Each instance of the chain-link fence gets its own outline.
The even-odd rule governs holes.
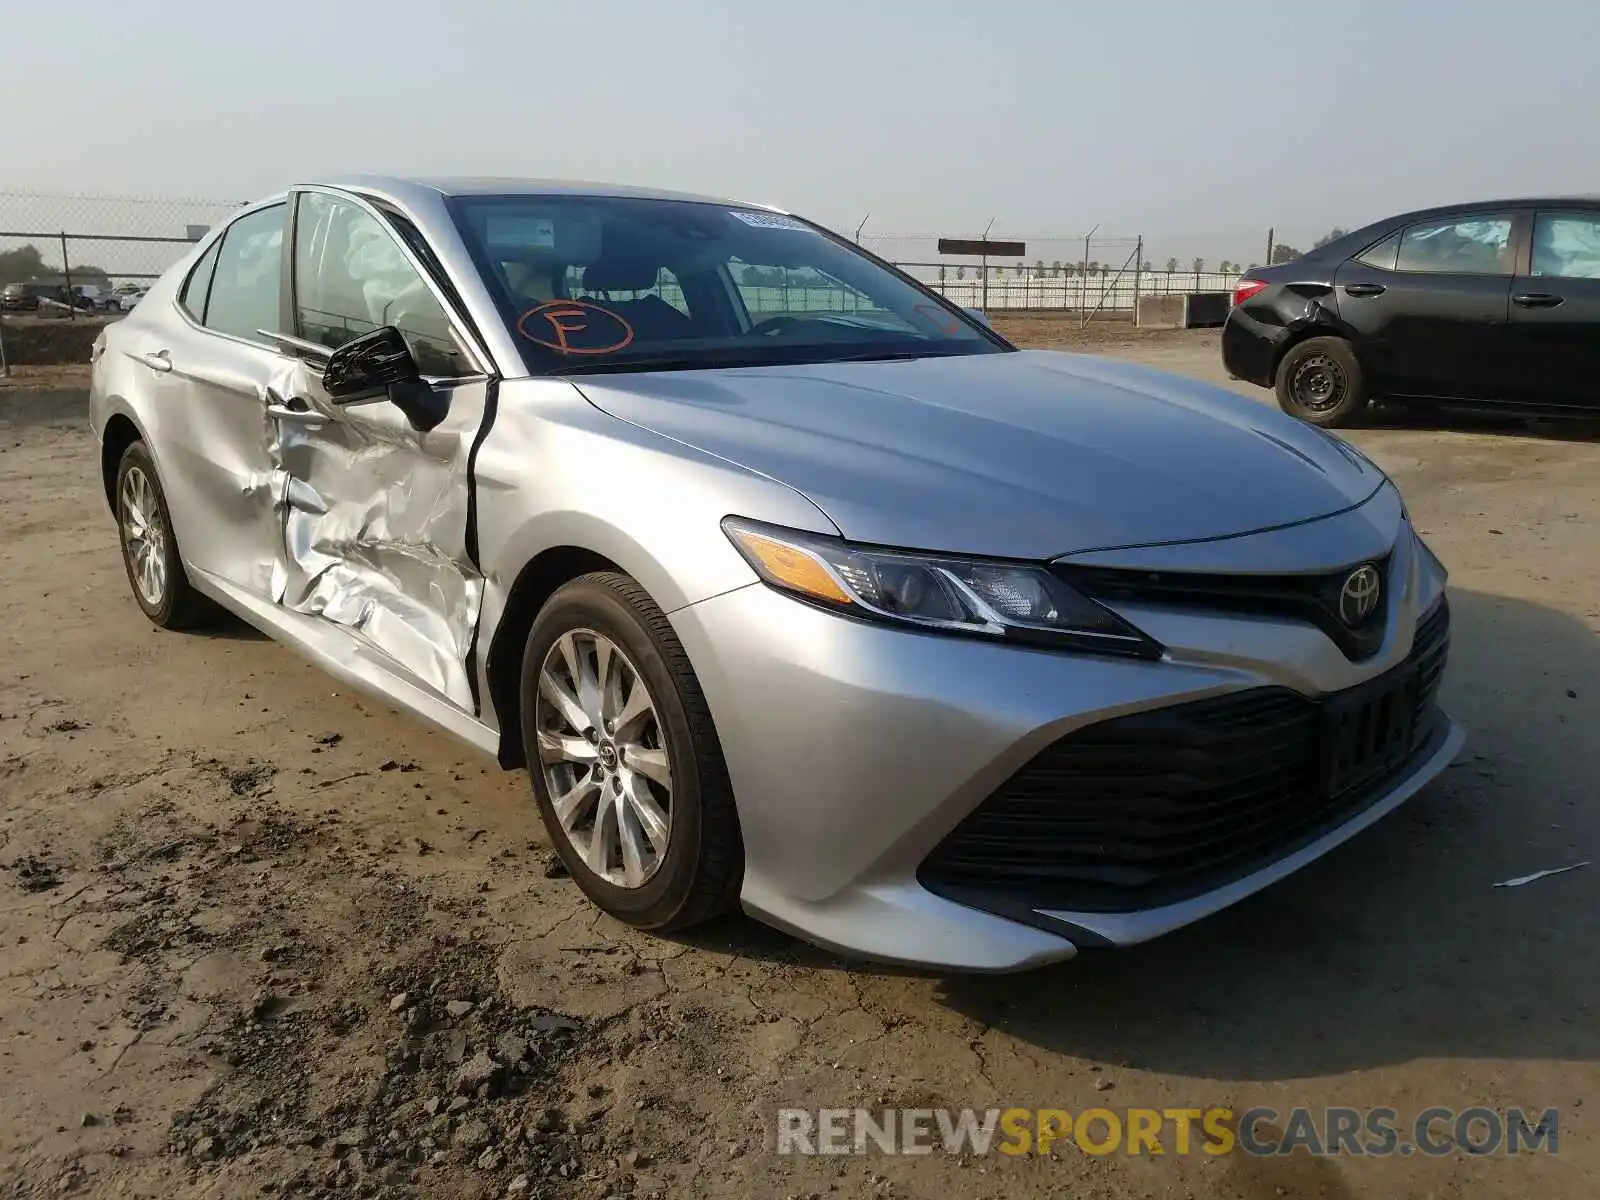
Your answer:
[[[154,279],[179,260],[206,231],[240,207],[235,201],[0,191],[0,286],[13,283],[34,285],[12,300],[3,302],[8,310],[72,316],[80,310],[115,308],[117,287]]]
[[[155,278],[185,254],[196,240],[239,207],[239,201],[90,195],[0,190],[0,285],[15,282],[35,284],[39,314],[68,316],[85,307],[83,292],[102,299],[129,285]],[[962,305],[1000,310],[1054,310],[1074,312],[1086,320],[1098,313],[1132,314],[1140,296],[1232,290],[1243,268],[1241,264],[1148,260],[1144,238],[1103,234],[1097,228],[1088,234],[991,234],[992,239],[1025,242],[1027,258],[1000,262],[940,255],[934,234],[869,233],[859,239],[864,248],[893,263]]]
[[[1133,314],[1140,296],[1232,291],[1245,267],[1228,261],[1209,266],[1201,259],[1182,266],[1173,258],[1158,264],[1148,260],[1144,238],[1105,235],[1096,231],[1084,236],[1011,234],[989,234],[990,240],[1025,242],[1028,257],[1009,261],[940,255],[937,236],[922,234],[871,234],[860,237],[860,244],[963,306],[997,310],[1058,310],[1075,312],[1086,320],[1098,313]]]

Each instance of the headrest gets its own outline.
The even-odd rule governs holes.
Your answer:
[[[645,291],[656,287],[660,266],[643,259],[625,258],[601,259],[584,267],[582,286],[585,291],[600,293],[619,291]]]

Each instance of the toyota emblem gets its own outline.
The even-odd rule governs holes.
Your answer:
[[[1370,617],[1378,607],[1382,591],[1382,577],[1373,564],[1364,564],[1351,571],[1344,581],[1339,594],[1339,616],[1345,625],[1353,627]]]

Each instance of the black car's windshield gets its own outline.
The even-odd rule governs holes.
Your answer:
[[[514,195],[456,197],[451,203],[454,219],[512,330],[531,374],[554,374],[812,363],[1005,352],[1009,347],[964,312],[802,220],[762,210],[691,201],[615,197]]]

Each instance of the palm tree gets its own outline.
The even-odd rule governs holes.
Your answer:
[[[1205,268],[1205,259],[1197,257],[1193,261],[1192,268],[1195,274],[1199,274],[1203,272]]]
[[[1166,269],[1166,273],[1170,275],[1175,273],[1178,269],[1179,263],[1176,257],[1169,257],[1165,265]]]

